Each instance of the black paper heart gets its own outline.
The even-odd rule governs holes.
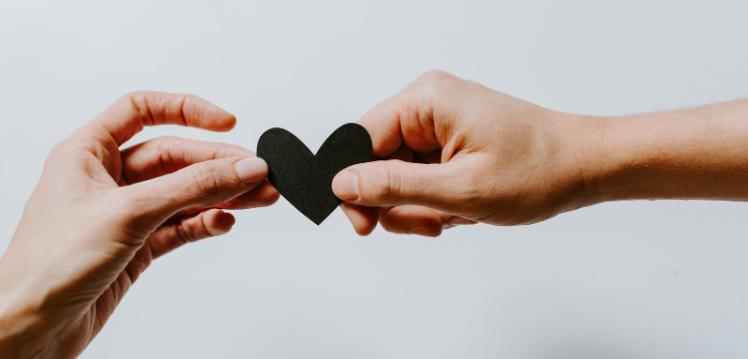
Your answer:
[[[333,194],[331,186],[334,176],[343,169],[354,164],[369,161],[372,156],[372,141],[366,129],[357,124],[349,123],[340,127],[328,137],[315,156],[293,133],[281,128],[273,128],[264,132],[260,138],[257,147],[257,155],[268,163],[269,171],[268,179],[287,200],[304,215],[318,225],[324,221],[342,202]]]

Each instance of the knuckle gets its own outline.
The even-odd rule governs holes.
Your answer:
[[[129,102],[134,105],[140,105],[140,107],[147,102],[148,98],[152,95],[152,91],[138,90],[127,93],[120,98],[120,101],[124,101]]]
[[[201,100],[197,96],[190,93],[180,93],[173,95],[178,104],[178,106],[182,116],[184,116],[186,109],[193,105],[202,106]]]
[[[404,185],[401,171],[397,170],[390,166],[386,172],[387,177],[387,181],[385,186],[386,190],[385,191],[388,198],[393,197],[401,192],[403,184]],[[401,163],[397,160],[392,163]]]
[[[399,171],[394,170],[391,165],[381,170],[374,172],[371,177],[372,185],[368,187],[369,192],[363,191],[362,196],[370,200],[379,201],[390,199],[397,196],[400,190],[402,183],[402,177]],[[392,163],[396,162],[398,160],[392,160]]]
[[[119,101],[127,104],[131,108],[133,112],[137,113],[140,118],[145,121],[151,119],[151,116],[148,104],[149,104],[149,99],[152,95],[152,92],[140,90],[136,91],[130,92],[121,97]]]
[[[206,221],[207,221],[207,213],[202,213],[196,220],[196,222],[193,228],[193,240],[198,240],[216,235],[211,229]]]
[[[182,113],[184,105],[187,100],[187,95],[181,94],[175,94],[163,92],[142,90],[138,90],[129,93],[123,96],[121,100],[127,103],[131,107],[133,112],[137,113],[145,125],[152,125],[158,120],[170,115],[174,115],[174,112]]]
[[[429,82],[438,82],[454,76],[449,73],[439,69],[430,69],[422,74],[419,78],[420,81]]]
[[[197,193],[203,193],[212,196],[217,195],[221,184],[220,178],[215,168],[204,164],[194,164],[190,176],[191,180],[190,181],[191,190]]]
[[[174,227],[175,236],[178,240],[184,244],[187,244],[195,241],[196,239],[192,231],[184,223],[180,223]]]
[[[151,92],[152,91],[142,90],[134,90],[136,91],[131,91],[122,96],[124,97],[123,98],[129,99],[148,96]]]
[[[182,99],[184,105],[186,106],[187,104],[196,103],[200,103],[202,102],[201,98],[191,93],[184,93],[179,95]]]
[[[441,97],[444,91],[450,88],[450,87],[457,78],[451,74],[441,70],[429,70],[420,76],[415,83],[416,91],[420,96],[421,98],[431,100]]]
[[[176,136],[166,135],[168,136],[161,136],[153,139],[145,143],[148,146],[152,146],[153,150],[160,154],[167,152],[171,152],[170,150],[176,149],[180,149],[179,143],[183,140]]]
[[[369,193],[365,193],[363,197],[364,200],[374,201],[378,201],[390,197],[391,193],[390,187],[385,181],[381,181],[370,190]]]
[[[451,74],[441,70],[429,70],[423,74],[418,78],[417,83],[421,84],[423,87],[431,89],[437,89],[442,87],[457,78]]]
[[[420,96],[416,95],[408,101],[406,101],[400,104],[399,113],[403,122],[408,123],[420,123],[421,119],[429,117],[428,114],[430,107],[429,105],[430,101],[430,96]]]
[[[174,139],[172,138],[163,137],[153,141],[154,153],[158,161],[159,166],[164,170],[170,173],[175,171],[180,168],[180,164],[176,160],[172,150],[170,150],[174,143]],[[178,157],[183,159],[183,155]]]
[[[194,242],[207,237],[214,236],[206,222],[204,213],[190,220],[185,220],[176,226],[176,236],[184,243]]]
[[[182,94],[174,94],[170,93],[151,90],[136,90],[127,93],[120,99],[132,101],[137,101],[141,103],[145,103],[166,98],[173,96],[185,96]]]

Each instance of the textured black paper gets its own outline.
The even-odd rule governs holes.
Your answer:
[[[269,171],[268,179],[283,196],[304,215],[318,225],[324,221],[342,202],[333,194],[331,186],[334,176],[343,169],[354,164],[365,162],[372,158],[372,142],[367,130],[358,124],[350,123],[340,127],[328,137],[315,156],[293,133],[281,128],[272,128],[263,133],[257,145],[257,155],[268,163]]]

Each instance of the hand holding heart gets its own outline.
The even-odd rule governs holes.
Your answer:
[[[147,125],[179,124],[215,131],[229,131],[236,122],[234,116],[201,99],[192,96],[141,92],[126,96],[56,147],[49,156],[41,179],[30,199],[10,246],[0,262],[0,358],[71,358],[77,356],[101,329],[131,285],[153,260],[186,243],[226,233],[234,223],[234,217],[222,210],[250,208],[269,205],[278,198],[278,193],[265,180],[268,166],[252,153],[238,146],[169,137],[159,138],[120,150],[120,146]]]
[[[127,95],[55,148],[48,159],[41,179],[31,198],[11,244],[0,262],[0,357],[76,357],[100,330],[131,285],[154,259],[186,243],[228,232],[235,218],[222,210],[264,206],[273,203],[280,194],[267,182],[268,164],[239,146],[167,137],[159,138],[123,149],[119,148],[147,125],[178,124],[216,131],[229,131],[237,121],[232,115],[195,96],[143,92]],[[497,224],[529,223],[579,205],[579,172],[572,161],[581,144],[563,140],[579,128],[580,122],[443,73],[430,73],[366,115],[360,125],[342,125],[314,155],[294,136],[279,129],[267,131],[260,148],[272,166],[269,177],[289,200],[318,224],[340,203],[333,194],[346,201],[343,208],[360,234],[371,233],[378,220],[389,231],[437,236],[443,227],[480,221]],[[294,196],[310,186],[292,177],[302,172],[322,200],[309,202],[306,196]],[[294,171],[284,172],[284,158],[273,157],[284,149],[296,153],[299,161],[287,163]],[[375,156],[384,160],[355,165],[332,177],[350,164],[370,160],[372,148]],[[341,147],[347,154],[338,157]]]
[[[582,160],[585,149],[595,143],[601,123],[592,118],[557,113],[441,72],[429,72],[399,93],[365,114],[360,122],[372,136],[374,155],[383,160],[355,165],[339,173],[333,180],[333,193],[346,202],[342,207],[358,234],[369,234],[379,221],[385,229],[394,232],[438,236],[444,227],[479,222],[501,225],[511,225],[537,222],[561,212],[589,204],[592,199],[585,192]]]
[[[744,100],[686,110],[612,118],[581,116],[552,111],[441,72],[429,72],[393,97],[366,113],[358,125],[346,124],[333,133],[315,156],[287,130],[271,129],[262,136],[258,148],[268,163],[239,146],[166,137],[119,149],[146,125],[178,124],[216,131],[229,131],[237,121],[232,115],[195,96],[142,92],[126,96],[53,149],[46,163],[40,182],[29,200],[11,244],[0,261],[0,358],[71,358],[80,353],[100,330],[131,285],[154,259],[186,243],[228,232],[235,218],[223,210],[267,206],[279,198],[279,189],[295,207],[318,224],[344,200],[343,209],[359,234],[369,234],[378,223],[391,232],[438,236],[444,227],[481,222],[499,225],[534,223],[565,211],[607,200],[673,198],[748,200],[748,101]]]

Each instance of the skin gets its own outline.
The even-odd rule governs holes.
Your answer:
[[[444,228],[481,222],[499,226],[535,223],[566,211],[606,201],[633,199],[693,199],[748,200],[748,99],[678,111],[618,117],[581,116],[549,110],[440,71],[431,71],[366,114],[360,121],[372,136],[375,154],[380,160],[352,166],[338,174],[331,184],[355,230],[365,236],[379,224],[391,232],[438,236]],[[148,125],[179,124],[217,131],[229,131],[237,121],[232,115],[194,96],[158,93],[137,93],[126,96],[54,149],[50,155],[37,188],[32,195],[10,246],[0,262],[0,358],[73,358],[96,336],[128,289],[154,259],[188,242],[228,232],[235,218],[222,210],[269,206],[280,196],[266,181],[267,165],[242,147],[167,137],[120,149],[127,140]]]
[[[480,222],[496,225],[514,225],[535,223],[564,212],[606,201],[634,199],[689,199],[748,200],[748,100],[743,100],[678,111],[618,117],[585,116],[552,111],[443,72],[432,70],[363,116],[360,122],[372,136],[375,155],[382,160],[351,166],[333,179],[333,192],[345,202],[343,208],[355,230],[362,235],[370,234],[379,222],[389,232],[438,236],[444,228]]]
[[[148,92],[139,92],[124,97],[56,147],[49,156],[39,183],[29,200],[12,242],[0,262],[0,358],[72,358],[77,356],[98,333],[132,284],[153,260],[186,243],[227,233],[236,220],[223,209],[240,209],[270,205],[280,196],[265,180],[268,166],[252,153],[238,146],[169,137],[159,138],[124,149],[119,147],[147,125],[178,124],[216,131],[227,131],[235,126],[236,117],[195,96]]]

